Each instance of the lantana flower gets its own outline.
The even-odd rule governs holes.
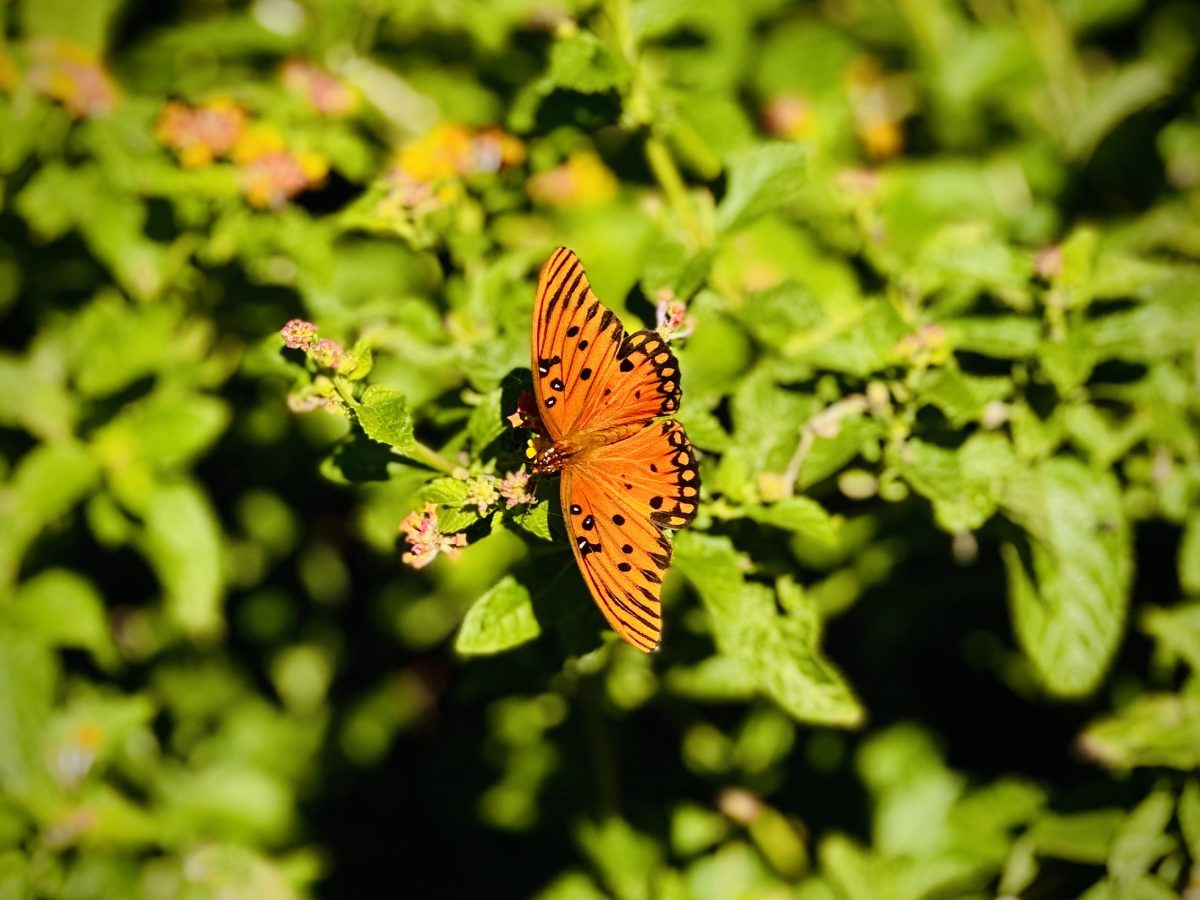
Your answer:
[[[318,329],[315,324],[298,318],[294,318],[286,323],[280,332],[285,341],[286,346],[291,349],[311,350],[316,346]]]
[[[411,210],[431,210],[449,205],[462,194],[461,179],[470,176],[496,172],[519,164],[525,160],[525,146],[519,139],[497,127],[491,127],[475,132],[460,123],[442,123],[403,147],[397,154],[388,176],[394,187],[389,200]]]
[[[322,185],[328,173],[328,160],[318,153],[288,150],[282,134],[275,127],[268,124],[261,124],[248,129],[241,137],[233,149],[233,158],[242,170],[241,187],[250,204],[260,208],[279,209],[290,199],[305,190]]]
[[[685,338],[691,335],[694,329],[694,318],[687,314],[687,305],[675,298],[673,292],[665,288],[659,295],[659,299],[656,308],[656,331],[667,341]]]
[[[246,111],[231,100],[215,99],[196,108],[177,101],[169,101],[164,105],[155,128],[155,138],[178,152],[180,163],[187,168],[200,168],[231,152],[246,130]]]
[[[355,89],[323,68],[307,60],[293,58],[283,62],[279,73],[281,81],[285,87],[305,98],[314,111],[320,115],[332,118],[344,118],[351,115],[358,107],[359,97]]]
[[[484,474],[467,478],[467,493],[464,506],[475,506],[480,517],[485,515],[490,507],[496,503],[499,498],[496,479],[490,475]]]
[[[460,549],[468,544],[464,533],[448,535],[440,533],[436,504],[426,502],[423,512],[411,512],[400,525],[400,529],[411,549],[401,555],[402,562],[418,570],[430,564],[439,553],[444,553],[451,557],[455,557]]]
[[[515,472],[508,472],[500,482],[499,487],[500,496],[505,500],[507,510],[519,505],[528,505],[536,502],[536,497],[529,487],[530,481],[530,474],[522,469]]]
[[[73,116],[91,118],[103,116],[112,112],[118,103],[118,92],[113,80],[96,55],[83,45],[69,40],[41,38],[30,43],[31,62],[27,75],[30,84],[37,93],[61,103]]]
[[[538,204],[567,208],[604,205],[614,199],[618,190],[618,180],[596,154],[590,151],[580,151],[573,154],[560,165],[531,177],[527,183],[527,191],[531,199]]]

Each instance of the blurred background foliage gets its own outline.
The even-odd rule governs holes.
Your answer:
[[[0,896],[77,898],[354,896],[386,890],[424,896],[684,898],[1165,897],[1200,894],[1200,392],[1200,10],[1186,0],[825,0],[821,3],[525,0],[7,1],[0,15]],[[504,423],[527,376],[529,318],[538,266],[559,243],[581,254],[598,294],[630,324],[678,326],[686,427],[703,456],[704,506],[695,527],[677,535],[662,651],[643,657],[603,628],[560,537],[552,494],[522,481],[524,436]]]

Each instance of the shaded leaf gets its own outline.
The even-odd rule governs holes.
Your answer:
[[[528,590],[510,575],[504,578],[475,602],[466,613],[455,642],[455,649],[465,656],[491,654],[510,649],[535,638],[541,633],[533,608]]]
[[[700,596],[711,618],[714,636],[719,652],[742,660],[762,690],[798,720],[845,726],[855,726],[862,720],[863,710],[838,672],[819,654],[819,618],[811,600],[796,597],[795,608],[786,614],[778,613],[773,593],[763,585],[745,582],[742,562],[729,540],[685,531],[675,537],[675,564]]]
[[[730,157],[728,167],[728,189],[717,210],[717,226],[724,232],[733,231],[778,208],[791,202],[805,186],[807,179],[807,151],[801,144],[778,142],[758,145],[735,153]]]
[[[158,488],[150,497],[144,511],[145,531],[137,542],[154,568],[163,587],[166,615],[185,634],[192,638],[216,636],[223,630],[220,531],[217,520],[206,496],[195,485],[175,484]]]
[[[1129,525],[1122,510],[1119,488],[1111,475],[1094,471],[1072,459],[1061,458],[1046,461],[1031,469],[1011,471],[1000,499],[1004,512],[1030,534],[1029,563],[1012,543],[1004,546],[1003,554],[1008,574],[1010,603],[1018,638],[1047,691],[1060,696],[1082,696],[1093,690],[1109,664],[1122,633],[1132,572],[1132,549]]]
[[[400,454],[409,454],[413,448],[413,427],[405,396],[402,392],[379,385],[371,385],[364,393],[360,405],[355,410],[358,420],[368,437],[391,446]]]

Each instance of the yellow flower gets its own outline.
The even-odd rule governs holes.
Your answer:
[[[397,161],[397,167],[415,180],[428,182],[457,175],[465,170],[471,147],[471,133],[465,126],[454,123],[443,123],[435,127],[425,135],[401,149]]]
[[[251,126],[242,133],[232,148],[232,159],[240,165],[248,164],[267,155],[283,152],[286,145],[283,135],[275,126],[265,123],[261,123]]]
[[[887,119],[875,119],[860,124],[857,131],[869,158],[876,160],[889,159],[899,154],[903,148],[903,133],[898,122]]]

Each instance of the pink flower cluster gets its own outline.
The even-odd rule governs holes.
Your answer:
[[[324,368],[336,370],[349,356],[340,343],[331,339],[318,339],[318,327],[313,323],[297,318],[288,321],[280,330],[280,334],[288,348],[302,350],[311,354],[318,365]]]
[[[439,528],[436,504],[426,503],[423,511],[410,513],[400,525],[400,529],[411,549],[401,555],[402,562],[418,570],[428,565],[442,552],[453,558],[467,543],[465,534],[457,533],[450,535],[442,534]]]
[[[500,482],[499,489],[500,496],[505,500],[507,510],[519,505],[527,505],[536,502],[536,497],[529,489],[530,474],[522,470],[517,471],[508,473]]]
[[[287,322],[280,331],[287,347],[291,349],[312,350],[316,346],[318,331],[316,324],[296,318]]]

